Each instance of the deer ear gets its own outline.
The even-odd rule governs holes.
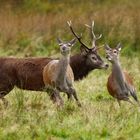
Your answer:
[[[106,44],[104,46],[106,53],[109,53],[112,49],[108,46],[110,45]]]
[[[76,42],[76,38],[73,39],[69,42],[70,46],[74,46],[74,45]]]
[[[57,41],[60,46],[63,44],[62,40],[61,39],[57,37]]]
[[[116,47],[117,50],[120,51],[121,51],[122,47],[121,43],[118,43],[118,45]]]
[[[104,47],[106,51],[110,51],[111,49],[108,44],[105,44]]]
[[[80,46],[81,54],[85,56],[88,54],[89,50],[82,45]]]

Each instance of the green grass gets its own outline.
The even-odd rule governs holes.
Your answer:
[[[95,31],[97,34],[101,33],[104,35],[98,44],[101,45],[108,42],[113,47],[120,41],[125,47],[122,51],[122,55],[127,57],[122,58],[123,68],[130,72],[134,78],[134,82],[136,86],[138,95],[140,99],[140,56],[139,58],[140,30],[139,26],[140,24],[140,2],[137,0],[105,0],[90,0],[86,3],[85,0],[72,0],[68,1],[64,0],[59,1],[55,0],[48,1],[44,0],[21,0],[21,2],[16,0],[1,1],[0,10],[0,56],[13,56],[24,57],[25,55],[36,56],[47,56],[56,57],[59,49],[56,40],[57,35],[64,40],[69,40],[73,37],[66,23],[67,20],[72,20],[74,28],[78,33],[83,33],[83,39],[86,44],[90,44],[91,41],[89,32],[84,25],[86,23],[90,24],[91,20],[95,20]],[[68,103],[66,97],[61,94],[66,103],[63,108],[59,109],[51,102],[47,94],[48,93],[38,92],[24,91],[16,88],[9,93],[6,97],[9,103],[6,109],[0,101],[0,140],[29,140],[33,139],[38,140],[100,140],[140,140],[140,108],[130,105],[129,103],[123,102],[121,108],[118,105],[116,101],[108,93],[106,87],[107,77],[110,73],[110,69],[106,71],[102,70],[96,70],[92,72],[83,80],[75,83],[75,85],[82,107],[78,108],[75,103]],[[80,48],[76,47],[72,50],[77,52]],[[100,50],[100,54],[104,54],[104,50]]]
[[[38,140],[64,140],[62,139],[69,140],[128,140],[139,140],[140,136],[140,108],[133,106],[126,102],[122,102],[121,109],[118,105],[116,101],[109,95],[107,91],[106,86],[107,77],[110,72],[111,67],[108,71],[100,70],[96,70],[90,73],[87,78],[79,82],[75,82],[75,86],[80,100],[82,104],[81,108],[77,107],[76,102],[68,103],[65,94],[61,94],[62,98],[65,100],[65,104],[63,108],[59,109],[51,102],[47,94],[48,93],[38,92],[24,91],[16,88],[5,98],[9,101],[9,105],[6,109],[1,102],[0,107],[0,140],[18,140],[16,139],[24,140],[29,140],[33,139]],[[129,59],[125,58],[122,58],[122,62],[123,68],[128,70],[134,78],[134,82],[136,86],[138,93],[139,98],[140,96],[140,86],[139,82],[140,76],[139,74],[140,70],[140,63],[138,58]]]

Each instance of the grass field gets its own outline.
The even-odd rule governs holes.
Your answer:
[[[113,47],[120,41],[124,47],[122,51],[121,60],[123,68],[128,71],[133,76],[139,99],[140,97],[140,56],[139,58],[140,48],[139,46],[140,42],[140,0],[89,0],[88,2],[84,0],[36,0],[1,0],[0,9],[0,56],[10,56],[23,57],[28,55],[31,56],[48,56],[55,57],[59,55],[59,48],[55,38],[58,36],[65,40],[69,40],[74,38],[65,22],[71,19],[75,30],[79,33],[83,33],[83,41],[91,47],[91,41],[90,34],[84,25],[85,23],[90,24],[93,19],[95,22],[95,33],[98,34],[102,33],[104,37],[96,44],[101,45],[108,42]],[[94,70],[86,78],[79,82],[75,82],[75,86],[80,100],[82,104],[81,108],[76,106],[75,102],[69,103],[66,97],[62,94],[65,104],[63,108],[59,109],[51,102],[47,93],[28,91],[24,91],[16,88],[9,93],[6,97],[9,103],[6,109],[0,100],[0,140],[83,140],[140,140],[140,108],[132,105],[126,102],[123,102],[121,108],[118,106],[117,101],[112,98],[108,93],[106,86],[107,78],[111,70],[111,66],[108,70]],[[72,51],[72,55],[80,49],[75,47]],[[99,53],[104,55],[104,51],[102,48]],[[75,46],[79,46],[78,42]]]
[[[28,140],[32,139],[39,140],[64,140],[62,139],[71,140],[133,140],[139,140],[140,136],[140,108],[132,105],[126,102],[122,102],[121,109],[118,105],[116,101],[109,95],[107,91],[106,86],[107,77],[110,72],[111,68],[106,71],[102,70],[96,70],[90,73],[87,78],[81,81],[74,83],[77,90],[82,106],[81,108],[77,107],[75,103],[68,103],[66,97],[62,94],[63,99],[65,99],[65,104],[63,108],[57,109],[55,105],[51,102],[47,93],[26,91],[20,90],[15,88],[10,94],[6,97],[9,102],[7,109],[0,103],[0,139],[3,140]],[[140,62],[138,58],[128,59],[124,57],[121,60],[124,62],[122,64],[124,69],[127,69],[134,78],[134,80],[138,93],[139,98],[140,96],[140,81],[139,83],[140,75]]]

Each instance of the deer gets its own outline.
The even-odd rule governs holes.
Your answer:
[[[109,65],[103,61],[99,54],[98,53],[98,49],[99,51],[100,47],[97,47],[96,41],[100,39],[102,36],[102,34],[101,34],[98,36],[95,35],[94,30],[94,21],[93,21],[91,26],[90,26],[86,24],[87,27],[91,29],[92,37],[92,45],[90,49],[88,46],[80,39],[82,39],[82,35],[80,36],[75,32],[72,26],[72,22],[71,21],[67,21],[68,27],[69,25],[70,30],[75,37],[76,37],[78,41],[81,45],[80,47],[81,53],[73,56],[71,58],[70,64],[73,70],[74,74],[75,81],[81,80],[89,74],[92,70],[97,69],[107,69]]]
[[[58,37],[58,42],[60,47],[61,57],[59,60],[53,60],[51,61],[44,67],[43,72],[43,79],[45,86],[46,89],[49,90],[50,95],[52,95],[52,94],[56,97],[55,101],[61,100],[60,101],[59,105],[63,105],[63,102],[59,94],[59,92],[65,92],[67,94],[68,98],[68,99],[72,99],[72,95],[74,97],[79,107],[80,106],[82,105],[80,103],[77,96],[76,91],[73,85],[74,79],[74,75],[72,69],[69,64],[70,60],[70,57],[71,47],[75,44],[76,40],[77,39],[74,39],[69,42],[65,43],[61,40]]]
[[[4,103],[7,103],[6,98],[5,100],[6,95],[10,93],[14,88],[15,86],[19,88],[20,89],[32,91],[40,91],[44,92],[44,88],[45,86],[42,75],[44,67],[51,61],[56,59],[57,58],[45,57],[28,57],[24,58],[8,57],[0,57],[0,66],[1,64],[0,71],[0,100],[1,98]],[[92,71],[96,69],[106,69],[108,68],[108,64],[103,61],[103,60],[98,53],[98,46],[93,44],[94,45],[90,48],[89,48],[81,41],[81,37],[76,36],[81,45],[80,48],[81,52],[78,53],[70,57],[70,65],[73,71],[74,75],[74,81],[78,81],[83,79],[84,78]],[[55,96],[54,98],[52,94],[51,98],[54,102],[55,100]],[[71,23],[69,27],[73,30]]]
[[[122,45],[120,43],[114,48],[110,48],[109,45],[106,44],[104,47],[105,47],[106,55],[107,60],[112,63],[112,69],[111,73],[108,78],[107,84],[107,88],[109,93],[112,97],[116,98],[119,105],[120,107],[121,105],[121,100],[126,101],[132,104],[134,103],[130,100],[130,96],[132,96],[135,101],[139,104],[139,101],[137,96],[135,87],[133,83],[132,77],[128,74],[128,72],[122,70],[121,65],[119,59],[119,54],[122,48]]]

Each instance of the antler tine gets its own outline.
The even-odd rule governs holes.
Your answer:
[[[73,34],[78,40],[82,46],[88,49],[90,49],[81,41],[82,35],[81,33],[81,36],[78,36],[74,31],[72,27],[72,22],[71,21],[67,21],[68,26],[69,26],[71,31]]]
[[[91,26],[86,24],[85,25],[89,28],[91,29],[93,39],[92,43],[92,47],[96,47],[96,40],[100,39],[102,36],[102,34],[101,34],[97,37],[94,32],[94,24],[95,26],[94,21],[93,19],[92,24]]]
[[[105,45],[102,45],[98,47],[93,47],[92,49],[93,51],[97,51],[104,48],[102,47]]]
[[[74,35],[78,40],[82,38],[78,36],[74,31],[72,27],[72,22],[71,21],[67,21],[67,23],[71,30]]]
[[[96,37],[94,33],[94,29],[93,31],[94,27],[94,21],[93,19],[91,29],[92,31],[93,39],[96,39]]]

